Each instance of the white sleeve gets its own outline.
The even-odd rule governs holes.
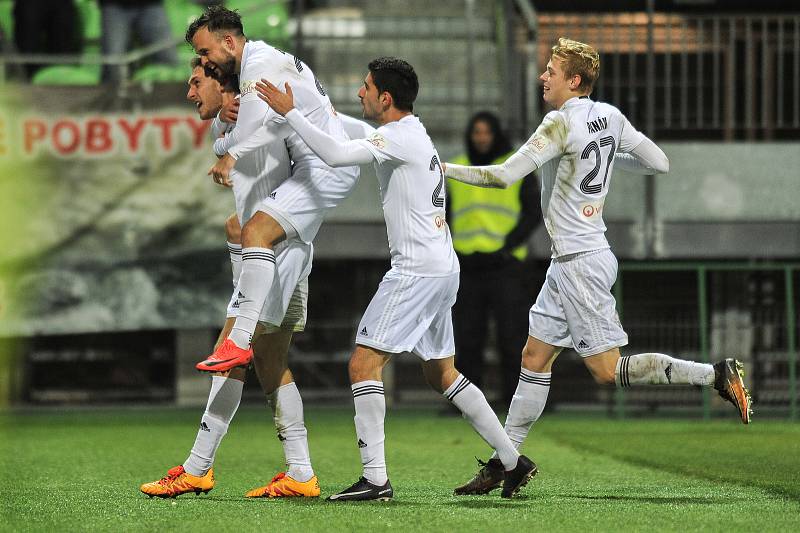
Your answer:
[[[361,139],[366,138],[373,134],[376,131],[374,127],[363,121],[342,113],[336,112],[342,121],[345,131],[351,139]]]
[[[228,124],[219,119],[219,115],[213,119],[210,129],[210,135],[213,143],[222,135],[228,131]]]
[[[561,113],[554,111],[547,114],[540,125],[525,144],[503,163],[499,165],[479,166],[464,166],[447,163],[445,169],[445,175],[454,180],[482,187],[505,188],[525,177],[551,159],[563,154],[566,138],[566,127]]]
[[[466,166],[448,163],[445,166],[445,177],[480,187],[495,188],[505,188],[525,177],[539,167],[529,156],[522,154],[519,150],[502,164],[485,166]]]
[[[243,156],[261,147],[269,144],[273,142],[281,142],[287,135],[282,135],[280,130],[276,131],[275,127],[262,126],[251,135],[234,146],[230,147],[227,151],[233,158],[237,160]]]
[[[651,140],[642,134],[642,139],[640,143],[627,153],[623,152],[618,152],[615,156],[615,166],[625,171],[636,174],[649,175],[669,172],[669,161],[665,153]]]
[[[328,165],[332,167],[350,166],[367,164],[375,161],[372,153],[358,141],[343,141],[332,136],[318,128],[296,109],[292,109],[286,116],[288,123],[298,134],[313,152]]]
[[[240,97],[240,105],[236,125],[232,133],[224,139],[218,139],[214,144],[214,151],[216,155],[221,156],[230,151],[232,147],[240,145],[247,148],[251,151],[259,146],[252,142],[241,144],[246,140],[262,126],[267,125],[270,129],[273,123],[280,124],[286,121],[275,112],[255,94],[254,82],[245,88]],[[240,151],[239,157],[246,153]],[[237,157],[235,154],[231,153],[232,156]]]
[[[618,151],[625,153],[630,152],[640,144],[645,137],[645,135],[638,131],[633,126],[623,114],[622,117],[622,126]]]
[[[562,114],[556,111],[552,111],[546,115],[539,126],[524,145],[516,152],[531,159],[535,165],[535,168],[539,168],[548,161],[563,154],[565,150],[567,128]],[[524,175],[518,177],[520,180]]]

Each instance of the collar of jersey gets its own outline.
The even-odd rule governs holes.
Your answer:
[[[574,96],[569,99],[563,104],[559,110],[565,109],[574,105],[578,105],[580,102],[580,100],[586,100],[591,101],[587,95],[581,96]]]

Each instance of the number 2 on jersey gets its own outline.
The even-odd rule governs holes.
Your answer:
[[[432,194],[432,204],[436,207],[444,207],[445,202],[444,195],[444,172],[438,159],[437,155],[434,155],[431,160],[429,170],[433,171],[438,168],[439,176],[440,176],[439,181]]]
[[[581,191],[587,194],[596,194],[601,192],[606,183],[611,162],[615,153],[615,141],[613,137],[607,136],[599,139],[599,143],[595,141],[590,142],[585,148],[581,154],[581,159],[588,159],[593,152],[595,156],[595,166],[586,176],[581,182],[580,187]],[[591,183],[598,174],[600,170],[602,161],[602,155],[601,148],[609,147],[606,161],[604,177],[602,183]]]

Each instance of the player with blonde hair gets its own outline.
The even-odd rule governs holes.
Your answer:
[[[529,336],[523,349],[519,383],[509,408],[504,430],[519,449],[544,408],[550,387],[552,365],[563,348],[572,348],[580,355],[596,382],[624,387],[645,384],[679,384],[713,386],[721,396],[735,405],[744,424],[751,420],[751,398],[742,381],[742,364],[729,358],[712,365],[679,359],[658,352],[621,356],[620,348],[629,342],[617,315],[611,290],[619,267],[604,234],[606,229],[602,215],[615,164],[629,172],[646,175],[669,172],[669,160],[660,148],[636,129],[616,107],[589,99],[600,69],[599,54],[591,45],[560,37],[541,76],[544,101],[553,108],[525,144],[501,165],[477,166],[445,165],[446,177],[478,186],[504,188],[538,169],[542,180],[542,212],[552,247],[552,260],[543,286],[529,314]],[[471,481],[455,489],[455,494],[484,494],[498,487],[504,478],[502,465],[495,456],[485,463]]]

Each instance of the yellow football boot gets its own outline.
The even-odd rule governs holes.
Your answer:
[[[166,476],[159,480],[141,485],[140,491],[152,498],[154,496],[165,498],[172,498],[185,493],[194,492],[195,494],[206,493],[213,489],[215,482],[212,468],[202,477],[192,475],[186,472],[181,464],[169,470]]]
[[[265,497],[268,498],[293,497],[319,497],[320,493],[320,488],[316,474],[306,482],[300,482],[287,475],[285,472],[281,472],[272,478],[271,482],[265,486],[250,490],[245,496],[249,498]]]

